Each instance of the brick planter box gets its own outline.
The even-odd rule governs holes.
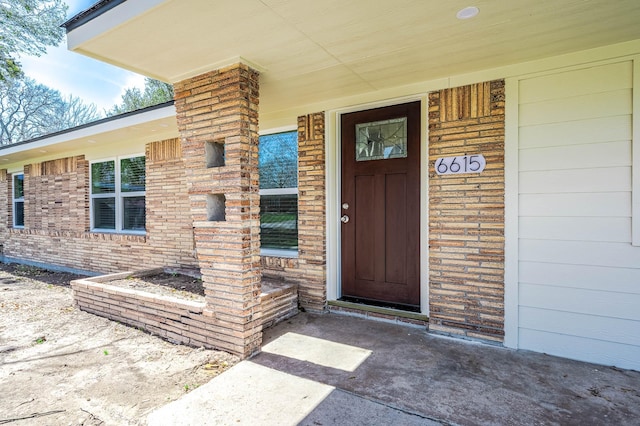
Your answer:
[[[217,332],[222,327],[211,316],[203,314],[206,306],[205,301],[186,300],[181,298],[156,294],[144,291],[129,289],[108,283],[128,278],[143,277],[165,272],[162,267],[143,271],[118,273],[76,280],[71,282],[75,304],[82,310],[145,330],[173,342],[192,346],[221,349],[231,349],[220,346],[220,336]],[[262,328],[271,326],[298,313],[298,297],[296,284],[269,281],[265,281],[261,298],[263,309]]]

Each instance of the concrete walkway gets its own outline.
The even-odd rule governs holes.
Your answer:
[[[300,314],[294,318],[266,331],[262,353],[238,365],[182,398],[151,413],[148,418],[149,425],[434,425],[442,424],[561,425],[640,425],[640,372],[616,369],[523,351],[517,351],[430,335],[421,329],[332,314],[320,315]]]

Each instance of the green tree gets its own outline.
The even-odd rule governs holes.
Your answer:
[[[125,93],[122,97],[122,102],[118,105],[114,105],[111,109],[105,112],[107,116],[111,116],[124,113],[159,104],[172,100],[174,95],[172,84],[162,82],[151,78],[145,78],[145,86],[143,91],[136,87],[126,89]]]
[[[0,82],[0,145],[6,145],[31,139],[40,136],[78,126],[100,118],[95,105],[83,103],[78,97],[70,96],[64,99],[58,91],[41,84],[30,78],[15,78]]]
[[[67,5],[61,0],[0,0],[0,82],[23,75],[21,67],[15,56],[22,54],[39,56],[46,52],[46,46],[57,46],[63,39],[64,31],[59,25],[65,20]]]

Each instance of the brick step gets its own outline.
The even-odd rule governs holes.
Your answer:
[[[298,313],[298,284],[279,280],[275,280],[263,277],[261,299],[263,322],[263,328],[267,328],[295,315]]]

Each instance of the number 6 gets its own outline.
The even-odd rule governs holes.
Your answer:
[[[439,163],[439,164],[436,165],[436,169],[439,174],[443,174],[447,172],[448,171],[448,167],[447,166],[444,162],[444,158],[442,158]],[[444,170],[441,169],[441,167],[444,167]]]
[[[456,162],[457,158],[458,157],[454,157],[449,167],[451,171],[451,172],[456,173],[460,171],[461,167],[461,165],[460,164]],[[456,166],[455,170],[454,167],[454,166]]]

